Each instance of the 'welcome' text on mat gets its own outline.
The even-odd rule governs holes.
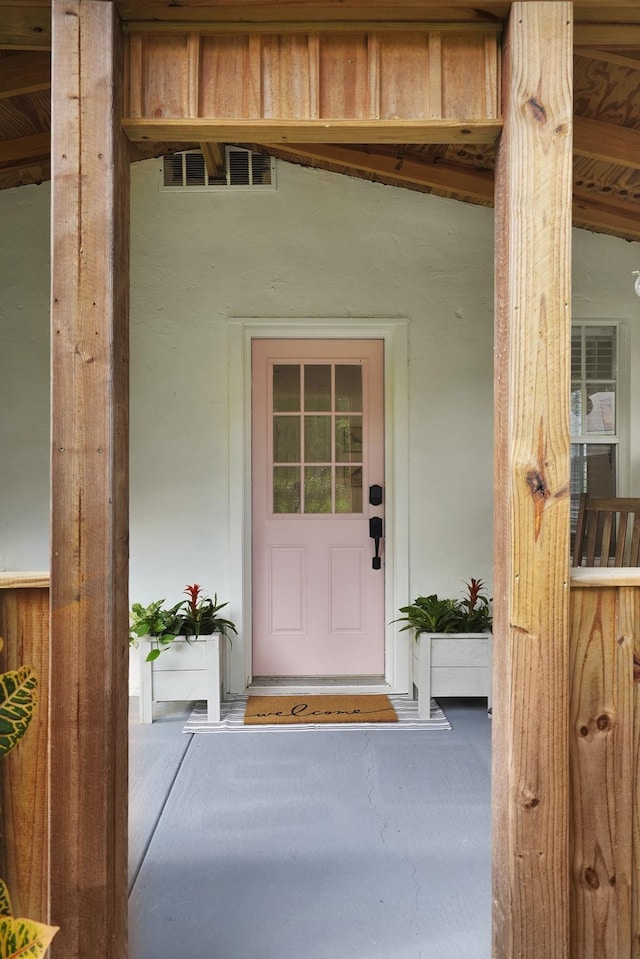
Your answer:
[[[317,695],[307,696],[303,694],[294,696],[252,696],[248,698],[244,719],[245,724],[253,725],[296,724],[397,722],[397,715],[387,695],[368,694],[364,695]]]

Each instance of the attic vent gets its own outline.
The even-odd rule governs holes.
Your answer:
[[[226,146],[225,151],[225,172],[219,177],[209,177],[203,154],[199,150],[183,152],[163,157],[163,164],[161,186],[161,190],[220,190],[275,189],[275,162],[273,158],[234,146]]]

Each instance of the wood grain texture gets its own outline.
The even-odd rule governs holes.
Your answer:
[[[636,170],[640,169],[640,130],[631,129],[612,123],[607,123],[582,117],[576,117],[575,124],[575,151],[577,155],[602,161],[621,165]]]
[[[50,580],[49,572],[34,572],[30,571],[24,572],[11,572],[5,571],[0,573],[0,590],[6,589],[25,588],[48,588]]]
[[[121,123],[125,132],[133,142],[175,141],[202,142],[209,140],[224,142],[277,142],[294,144],[300,142],[333,143],[481,143],[492,142],[500,134],[502,122],[494,120],[473,120],[464,122],[441,120],[316,120],[248,120],[126,119]]]
[[[17,96],[38,91],[47,90],[50,86],[50,55],[46,52],[27,52],[3,58],[0,61],[0,99]]]
[[[119,124],[122,107],[123,47],[113,3],[85,0],[53,0],[52,279],[52,547],[51,574],[51,917],[61,929],[51,949],[54,959],[123,959],[126,955],[127,869],[126,864],[128,621],[128,152]]]
[[[208,22],[231,20],[258,21],[268,19],[274,21],[326,20],[337,19],[350,21],[372,18],[372,0],[243,0],[183,0],[178,7],[163,0],[119,0],[118,9],[124,20],[159,20],[172,21],[201,19]],[[459,21],[478,23],[507,20],[510,8],[508,0],[465,0],[376,0],[375,15],[381,20],[405,20],[425,18],[430,20]],[[600,0],[575,0],[576,21],[596,24],[617,22],[623,24],[640,23],[640,13],[636,0],[613,0],[612,4]]]
[[[0,780],[2,784],[2,831],[0,875],[8,884],[15,915],[29,917],[42,923],[49,920],[49,793],[48,766],[49,652],[49,593],[47,585],[33,586],[34,576],[30,585],[26,578],[13,587],[3,584],[0,590],[0,636],[5,641],[1,656],[1,671],[15,670],[24,665],[32,666],[38,680],[36,712],[24,737],[14,750],[3,758]]]
[[[568,718],[569,398],[572,64],[572,3],[560,2],[517,2],[513,5],[503,51],[502,87],[504,127],[496,170],[495,495],[494,552],[494,684],[493,823],[494,959],[566,959],[568,952],[568,784],[566,731]]]
[[[392,31],[336,30],[300,28],[295,32],[276,30],[272,24],[271,33],[239,27],[234,31],[174,33],[132,33],[128,75],[137,88],[128,91],[129,117],[155,121],[199,117],[204,121],[231,119],[334,121],[339,120],[366,121],[378,116],[385,121],[420,120],[431,117],[464,123],[498,118],[497,37],[493,31],[434,31],[423,26],[409,32],[403,24]],[[252,93],[258,81],[261,96]]]
[[[634,645],[640,623],[640,595],[637,589],[596,587],[574,591],[571,600],[571,705],[570,728],[571,811],[571,959],[601,959],[637,956],[638,943],[637,908],[639,878],[633,864],[638,848],[633,836],[637,822],[637,685],[634,681]]]

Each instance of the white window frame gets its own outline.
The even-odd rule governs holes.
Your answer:
[[[573,317],[572,322],[572,333],[575,327],[612,327],[616,329],[616,434],[591,434],[579,436],[571,435],[571,445],[613,445],[617,446],[616,467],[616,496],[628,496],[630,488],[630,379],[629,334],[625,321],[608,318],[585,318]]]

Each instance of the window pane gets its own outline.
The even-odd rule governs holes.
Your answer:
[[[615,416],[615,393],[611,385],[601,384],[595,384],[587,387],[587,396],[585,424],[585,432],[614,435],[616,431]]]
[[[362,367],[350,365],[337,365],[335,369],[335,392],[336,396],[335,405],[336,411],[362,411]]]
[[[573,327],[571,337],[571,375],[572,379],[581,379],[583,375],[582,366],[582,327]]]
[[[277,463],[297,463],[301,461],[300,428],[300,416],[273,416],[273,460]]]
[[[324,463],[331,462],[331,416],[305,416],[305,442],[304,446],[305,452],[304,458],[305,462],[318,463]]]
[[[326,466],[305,467],[305,513],[331,513],[331,466]]]
[[[362,467],[336,466],[335,513],[362,513],[363,509],[362,480]]]
[[[616,496],[616,444],[571,444],[571,487],[572,499],[578,499],[581,493],[586,492],[592,497],[607,497]]]
[[[582,423],[582,416],[583,408],[581,383],[572,383],[571,387],[570,408],[570,430],[571,436],[581,436],[583,432]]]
[[[273,411],[300,411],[300,366],[291,364],[274,365],[273,372]]]
[[[300,513],[300,467],[274,467],[273,472],[273,513],[288,514]]]
[[[587,380],[605,379],[610,380],[616,378],[616,327],[585,327],[585,366],[584,375]]]
[[[336,462],[362,462],[362,416],[337,416],[336,421],[336,447],[335,456]]]
[[[331,367],[327,365],[305,365],[305,411],[331,411]]]

